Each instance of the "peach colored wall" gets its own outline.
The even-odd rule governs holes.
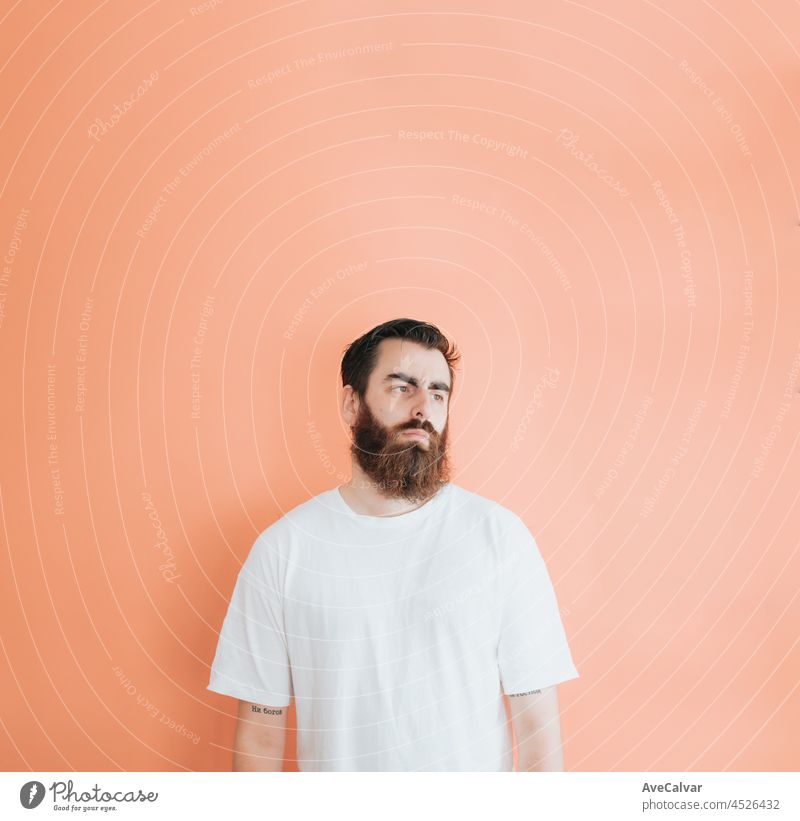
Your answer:
[[[566,767],[578,770],[798,770],[798,722],[800,331],[798,326],[800,19],[791,0],[763,4],[451,2],[259,2],[11,3],[3,13],[0,334],[2,346],[2,650],[0,766],[8,770],[208,770],[228,767],[236,702],[205,690],[218,632],[239,566],[258,532],[293,505],[348,478],[347,437],[337,410],[337,370],[343,346],[372,325],[403,314],[437,323],[463,349],[463,369],[452,409],[455,481],[520,512],[536,536],[554,581],[580,678],[560,687]],[[167,546],[158,547],[150,512],[162,524]]]

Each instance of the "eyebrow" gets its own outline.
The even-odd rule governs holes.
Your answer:
[[[384,383],[396,379],[406,382],[413,386],[417,387],[419,383],[416,378],[401,372],[394,372],[387,375],[384,379]],[[450,386],[443,382],[431,382],[428,387],[434,390],[438,390],[450,393]]]

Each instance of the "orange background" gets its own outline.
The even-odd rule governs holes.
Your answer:
[[[566,766],[576,770],[798,770],[798,721],[800,338],[798,327],[800,19],[791,0],[761,4],[448,2],[220,2],[192,6],[188,2],[17,3],[3,11],[0,330],[2,349],[2,651],[0,765],[7,770],[209,770],[229,768],[236,701],[207,691],[209,667],[235,577],[257,534],[290,507],[349,478],[348,438],[337,409],[342,348],[373,325],[403,315],[434,322],[460,346],[464,357],[451,411],[454,481],[518,511],[535,534],[553,579],[580,678],[559,687]]]

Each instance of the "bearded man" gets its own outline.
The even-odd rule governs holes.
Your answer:
[[[352,479],[296,506],[259,535],[239,574],[219,638],[208,689],[239,699],[232,765],[234,770],[282,770],[288,708],[294,699],[297,719],[297,764],[300,771],[512,771],[515,734],[518,746],[518,770],[563,770],[563,758],[556,684],[579,676],[570,654],[552,584],[535,540],[521,518],[501,504],[450,482],[448,455],[448,420],[459,353],[435,325],[403,317],[381,324],[349,344],[342,360],[341,417],[351,432]],[[509,697],[509,723],[503,696]]]

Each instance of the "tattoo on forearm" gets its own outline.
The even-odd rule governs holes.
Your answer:
[[[541,694],[542,690],[536,689],[538,690],[534,690],[522,693],[509,694],[509,697],[524,696],[525,696],[533,694]]]
[[[253,704],[251,706],[251,712],[256,713],[282,715],[282,709],[276,708],[263,707],[259,705]]]

